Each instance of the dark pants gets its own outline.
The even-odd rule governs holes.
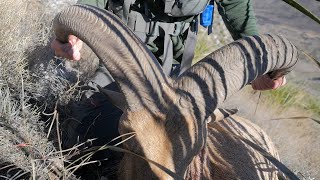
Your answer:
[[[64,126],[65,131],[63,144],[65,148],[70,148],[78,144],[85,142],[90,139],[97,139],[91,143],[85,145],[90,147],[97,146],[102,146],[108,143],[113,139],[119,136],[118,129],[118,122],[122,113],[122,111],[108,102],[103,94],[95,92],[88,98],[84,97],[81,101],[73,103],[67,107],[69,110],[67,121],[66,120]],[[98,152],[94,159],[102,159],[109,158],[111,154],[112,154],[110,150],[103,150],[105,151]],[[116,84],[114,82],[106,86],[107,89],[117,90]]]

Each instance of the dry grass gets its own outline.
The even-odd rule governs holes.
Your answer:
[[[89,158],[77,160],[78,163],[70,162],[71,157],[78,154],[89,145],[87,142],[80,144],[69,149],[63,150],[61,145],[62,143],[60,124],[61,119],[59,119],[62,107],[70,101],[77,100],[81,94],[79,90],[79,73],[66,69],[65,60],[54,59],[54,53],[51,49],[49,44],[52,38],[51,24],[54,16],[64,6],[70,2],[74,2],[76,0],[69,0],[53,2],[48,0],[27,0],[23,1],[5,0],[1,0],[0,5],[0,98],[0,179],[75,179],[73,172],[80,167],[91,163],[90,158],[93,152],[87,153]],[[75,68],[79,65],[75,63]]]
[[[263,92],[264,98],[268,103],[279,105],[278,111],[284,111],[290,108],[295,108],[300,109],[307,112],[310,116],[311,117],[319,118],[320,116],[320,103],[317,98],[312,96],[303,89],[301,85],[297,84],[288,83],[287,85],[276,90]]]
[[[49,43],[52,35],[51,28],[51,21],[54,14],[50,12],[48,7],[49,2],[33,0],[18,1],[10,0],[3,0],[0,4],[0,14],[1,18],[0,25],[0,62],[1,66],[0,77],[0,83],[6,86],[10,89],[12,95],[19,97],[22,90],[26,95],[30,96],[38,101],[41,101],[49,105],[53,105],[55,99],[59,99],[63,103],[67,103],[72,97],[73,91],[68,91],[71,93],[65,93],[74,85],[62,78],[57,76],[56,68],[58,65],[53,58],[53,53],[49,46]]]
[[[202,27],[203,26],[199,26],[199,30],[197,42],[195,52],[195,56],[193,61],[196,62],[203,58],[215,50],[233,41],[231,36],[224,24],[222,19],[218,12],[216,8],[214,18],[214,30],[213,28],[212,34],[208,35],[208,33],[207,29]]]
[[[8,88],[0,87],[0,109],[0,150],[1,154],[0,159],[1,167],[4,163],[9,164],[13,164],[22,170],[20,173],[32,174],[36,177],[40,178],[41,177],[46,178],[48,175],[53,164],[61,166],[61,159],[57,156],[49,155],[53,152],[56,151],[52,143],[45,137],[43,124],[39,123],[39,117],[40,113],[38,109],[33,109],[25,100],[27,99],[20,99],[20,102],[13,98],[10,93]],[[10,173],[6,175],[10,177]]]
[[[42,179],[74,179],[73,172],[80,167],[87,164],[94,163],[89,161],[92,153],[77,163],[70,162],[71,157],[80,153],[89,143],[83,143],[66,150],[62,150],[62,142],[59,116],[62,108],[57,108],[66,104],[70,101],[77,100],[81,94],[79,90],[79,74],[66,69],[65,60],[54,59],[54,53],[51,49],[49,44],[52,38],[51,24],[54,16],[64,6],[70,2],[74,2],[76,0],[69,0],[54,2],[47,0],[27,0],[23,1],[3,0],[0,3],[0,110],[0,179],[19,179],[23,178]]]
[[[61,78],[56,76],[55,69],[57,65],[53,63],[52,54],[48,45],[51,36],[50,27],[53,15],[46,9],[49,2],[45,3],[41,1],[31,0],[20,1],[8,0],[1,0],[0,5],[0,98],[0,173],[1,178],[20,179],[30,176],[34,179],[49,179],[49,178],[63,176],[69,173],[64,171],[63,166],[64,158],[56,149],[53,144],[46,136],[45,122],[41,120],[42,112],[45,108],[44,104],[48,106],[54,105],[57,101],[65,103],[74,97],[74,91],[69,88],[76,86]],[[36,102],[42,106],[37,107],[30,102]]]

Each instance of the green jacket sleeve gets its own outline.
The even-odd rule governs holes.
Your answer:
[[[78,2],[76,3],[81,4],[86,4],[101,8],[102,9],[104,9],[106,7],[107,1],[108,0],[78,0]]]
[[[255,15],[253,9],[252,0],[217,0],[217,2],[218,10],[227,28],[231,34],[234,40],[236,40],[240,38],[245,36],[256,35],[258,34],[257,25]]]

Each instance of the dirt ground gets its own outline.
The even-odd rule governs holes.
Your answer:
[[[286,165],[302,179],[320,179],[320,171],[319,173],[320,165],[320,143],[319,139],[320,131],[320,124],[317,123],[309,119],[293,119],[289,117],[296,117],[307,116],[309,115],[301,110],[289,109],[279,111],[281,107],[259,101],[259,93],[254,93],[250,86],[231,97],[228,101],[223,104],[223,107],[230,108],[238,108],[239,110],[238,115],[251,120],[265,130],[275,144],[279,152],[282,162]]]

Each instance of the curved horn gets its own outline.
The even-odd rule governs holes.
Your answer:
[[[54,20],[54,29],[58,40],[62,42],[67,42],[68,36],[72,34],[78,37],[86,43],[96,54],[106,67],[118,85],[125,97],[130,110],[137,110],[145,104],[156,103],[162,99],[162,86],[171,87],[168,79],[166,77],[154,56],[149,52],[144,44],[139,40],[135,36],[121,21],[121,20],[111,13],[95,7],[86,5],[76,5],[68,8],[57,15]],[[149,107],[158,107],[152,105]]]
[[[283,75],[289,72],[297,62],[298,58],[298,53],[296,47],[287,40],[279,36],[271,35],[263,35],[261,36],[257,36],[247,37],[232,43],[214,52],[203,59],[181,75],[176,81],[177,87],[181,96],[190,98],[197,99],[194,105],[201,109],[197,112],[201,113],[199,118],[203,120],[210,116],[217,106],[229,96],[239,90],[259,76],[273,71],[272,76],[275,77]]]

